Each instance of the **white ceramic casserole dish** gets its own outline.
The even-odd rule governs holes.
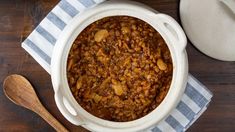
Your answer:
[[[62,33],[55,46],[52,58],[51,67],[51,74],[53,86],[55,93],[55,98],[56,104],[58,108],[62,114],[67,120],[76,125],[80,125],[89,130],[94,131],[108,131],[106,132],[115,131],[125,132],[136,131],[143,131],[151,128],[155,126],[158,122],[167,117],[171,111],[171,110],[175,108],[179,101],[185,89],[187,81],[188,69],[188,63],[187,56],[185,48],[187,43],[186,37],[182,29],[174,19],[167,15],[162,14],[142,4],[134,2],[120,1],[107,1],[82,13],[76,16],[66,27]],[[172,81],[171,86],[166,96],[160,105],[154,110],[145,116],[139,119],[133,121],[125,122],[118,122],[108,121],[94,116],[89,113],[80,106],[75,99],[72,94],[68,85],[66,72],[67,60],[68,54],[73,43],[73,42],[82,30],[95,21],[105,17],[112,16],[117,16],[119,15],[123,15],[135,17],[140,19],[146,22],[156,29],[161,35],[165,41],[168,46],[171,53],[173,64],[173,77]]]

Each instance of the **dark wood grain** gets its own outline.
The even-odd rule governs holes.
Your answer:
[[[65,127],[72,131],[86,131],[84,128],[75,126],[68,122],[61,114],[56,107],[54,99],[54,94],[49,74],[27,53],[21,48],[21,41],[25,39],[28,35],[38,24],[44,17],[58,2],[58,0],[0,0],[0,78],[1,84],[6,76],[13,73],[21,74],[27,77],[35,87],[36,92],[42,103],[48,110],[53,115],[66,126]],[[213,92],[214,96],[207,111],[188,129],[189,132],[206,131],[210,131],[227,132],[235,130],[235,62],[224,62],[212,59],[199,52],[189,41],[187,48],[189,63],[189,72],[193,75],[209,88]],[[9,101],[4,95],[2,89],[2,85],[0,85],[1,88],[0,93],[0,131],[55,131],[46,122],[37,115],[28,110],[17,106]],[[179,0],[137,0],[163,13],[168,14],[180,22],[178,12],[179,4]]]

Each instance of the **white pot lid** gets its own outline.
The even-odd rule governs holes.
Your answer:
[[[199,50],[207,55],[216,59],[227,61],[235,61],[235,0],[180,0],[180,15],[182,24],[185,31],[188,37],[191,41]]]

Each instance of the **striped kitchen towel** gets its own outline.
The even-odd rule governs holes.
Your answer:
[[[53,48],[56,43],[56,41],[60,34],[66,26],[74,17],[82,12],[88,8],[91,8],[96,5],[106,0],[61,0],[54,8],[42,21],[30,35],[26,39],[22,44],[22,47],[42,66],[50,75],[50,69],[51,57],[53,53]],[[195,120],[197,120],[206,109],[212,97],[212,93],[196,79],[193,76],[189,75],[188,80],[187,86],[184,94],[181,100],[177,106],[166,119],[163,120],[154,127],[148,130],[152,132],[162,132],[160,131],[169,132],[173,132],[178,131],[176,132],[186,131],[188,127],[189,127],[193,124]]]

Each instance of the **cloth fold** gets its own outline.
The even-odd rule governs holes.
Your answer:
[[[43,67],[50,75],[50,68],[51,58],[53,53],[53,49],[60,34],[69,22],[77,15],[81,13],[87,9],[87,8],[91,8],[102,2],[106,0],[61,0],[45,18],[41,22],[36,28],[25,40],[22,44],[22,47]],[[173,132],[178,131],[176,132],[186,131],[201,115],[206,109],[213,95],[210,91],[195,78],[191,75],[188,76],[188,81],[186,89],[177,107],[173,110],[169,116],[157,124],[152,128],[145,131],[158,132],[166,131]]]

